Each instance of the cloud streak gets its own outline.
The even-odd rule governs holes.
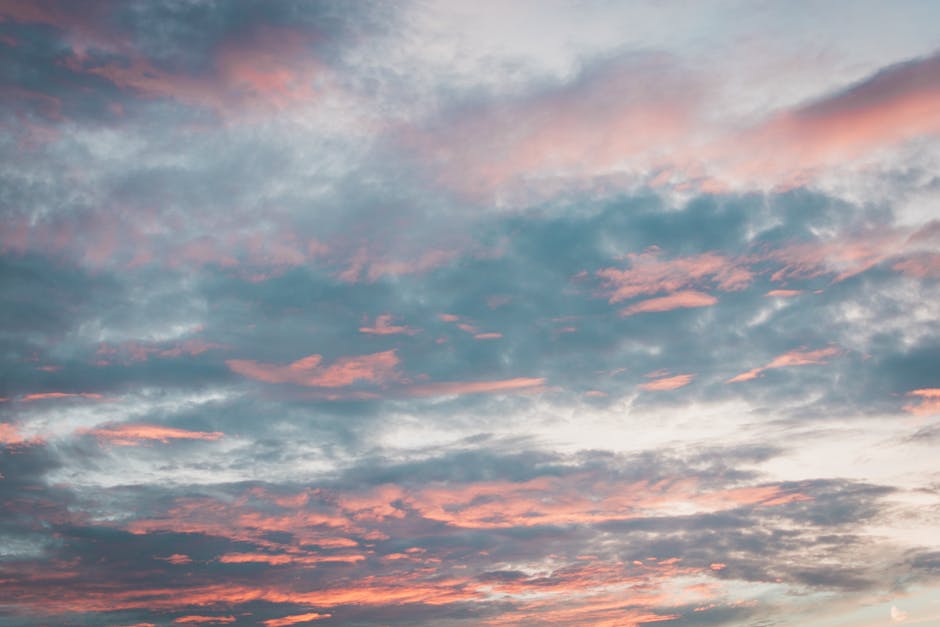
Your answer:
[[[755,379],[763,375],[767,370],[800,366],[825,364],[829,358],[838,355],[843,351],[837,347],[828,347],[821,349],[814,350],[798,349],[792,350],[778,356],[763,366],[757,367],[728,379],[727,383],[737,383]]]

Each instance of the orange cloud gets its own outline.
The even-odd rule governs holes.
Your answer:
[[[705,293],[694,291],[683,291],[666,296],[639,301],[621,310],[620,315],[625,317],[640,313],[669,311],[681,308],[694,308],[710,306],[718,302],[717,298]]]
[[[236,620],[234,616],[213,616],[189,615],[174,619],[173,623],[184,624],[227,624],[234,623]]]
[[[918,403],[905,405],[903,409],[908,412],[920,416],[927,416],[940,414],[940,388],[925,388],[911,391],[906,394],[919,400]]]
[[[640,389],[648,391],[665,391],[677,389],[688,385],[695,376],[691,374],[681,374],[679,375],[669,376],[656,379],[638,386]]]
[[[810,365],[825,364],[828,358],[841,354],[842,350],[837,347],[829,347],[824,349],[812,350],[793,350],[776,357],[766,365],[752,369],[729,379],[726,383],[742,382],[755,379],[761,375],[767,370],[788,367]]]
[[[478,333],[474,335],[474,339],[480,340],[484,340],[499,339],[503,337],[503,333],[493,332],[487,332],[483,333]]]
[[[276,619],[271,619],[263,621],[263,624],[267,627],[282,627],[299,623],[311,622],[317,620],[331,617],[332,615],[328,613],[308,613],[304,614],[292,615]]]
[[[425,518],[464,528],[503,528],[551,525],[585,524],[628,519],[668,512],[676,506],[702,513],[719,511],[744,505],[772,506],[810,498],[802,494],[773,485],[700,492],[695,479],[608,485],[597,482],[591,474],[558,478],[542,477],[525,482],[481,482],[457,486],[435,485],[412,491],[402,490],[394,486],[356,497],[343,497],[342,506],[352,518],[401,516],[401,512],[393,503],[402,503]]]
[[[146,424],[122,424],[113,426],[102,427],[81,431],[83,433],[120,446],[132,446],[137,445],[144,441],[156,441],[167,444],[171,440],[181,439],[186,440],[206,440],[210,441],[222,438],[224,434],[220,432],[208,432],[190,431],[182,429]]]
[[[272,554],[255,553],[232,553],[223,555],[218,559],[222,563],[265,563],[271,565],[301,564],[310,565],[326,562],[336,562],[353,563],[365,560],[365,556],[357,554],[327,555],[328,556],[316,555]]]
[[[777,289],[766,292],[765,296],[770,297],[778,297],[785,298],[797,296],[802,294],[802,290]]]
[[[133,533],[155,532],[200,533],[265,547],[254,553],[226,553],[217,558],[222,564],[258,563],[298,570],[282,579],[258,577],[248,584],[188,582],[185,586],[154,588],[129,587],[120,580],[85,586],[77,573],[66,579],[12,591],[23,607],[41,608],[46,614],[144,609],[154,612],[263,602],[317,607],[321,611],[272,619],[286,625],[328,617],[324,610],[343,605],[384,606],[416,603],[430,605],[491,601],[495,595],[506,601],[503,612],[488,619],[489,624],[527,624],[550,618],[557,624],[621,625],[663,620],[674,614],[658,608],[699,603],[711,592],[708,585],[687,585],[688,576],[711,577],[717,568],[685,565],[676,556],[665,556],[627,564],[582,554],[568,565],[554,558],[536,565],[537,572],[514,578],[481,578],[477,572],[453,576],[440,566],[441,555],[414,546],[365,566],[362,554],[331,555],[333,549],[314,547],[343,528],[368,542],[388,538],[380,532],[390,522],[398,528],[418,518],[466,529],[589,524],[677,512],[713,512],[745,506],[768,507],[810,498],[787,486],[765,485],[710,490],[690,479],[627,483],[610,481],[603,473],[584,472],[561,476],[545,476],[522,482],[496,481],[459,484],[434,482],[410,489],[393,483],[364,490],[306,489],[288,495],[255,485],[233,499],[184,498],[160,520],[135,520],[126,527]],[[346,561],[341,578],[326,578],[313,589],[293,589],[293,575],[325,561]],[[222,622],[229,617],[194,615],[183,623]],[[333,548],[356,546],[356,542],[349,540]],[[384,572],[374,570],[380,562]],[[681,589],[674,585],[682,577]]]
[[[322,356],[314,354],[284,366],[245,360],[229,360],[225,362],[232,371],[249,378],[269,383],[286,383],[310,387],[336,388],[349,386],[359,381],[378,384],[399,380],[400,376],[395,369],[399,362],[395,349],[372,354],[339,358],[331,366],[321,367]]]

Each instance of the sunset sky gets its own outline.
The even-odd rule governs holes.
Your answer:
[[[352,625],[356,626],[713,625],[858,627],[940,624],[940,3],[934,1],[418,1],[0,0],[0,626]]]

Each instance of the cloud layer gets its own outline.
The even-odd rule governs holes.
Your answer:
[[[868,6],[850,21],[835,7],[654,7],[528,2],[479,8],[448,3],[214,2],[12,2],[0,2],[0,370],[0,625],[551,625],[926,624],[940,619],[932,594],[940,575],[935,445],[940,437],[940,224],[937,220],[940,86],[935,5]]]

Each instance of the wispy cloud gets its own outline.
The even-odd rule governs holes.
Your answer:
[[[120,424],[116,425],[98,427],[82,432],[103,441],[122,446],[132,446],[151,441],[161,442],[165,444],[173,440],[206,440],[210,441],[222,438],[224,434],[220,432],[204,432],[147,424]]]
[[[837,347],[828,347],[821,349],[814,350],[798,349],[792,350],[778,356],[765,365],[754,368],[733,377],[726,382],[733,383],[747,381],[758,378],[767,370],[797,366],[825,364],[829,358],[838,355],[844,351]]]

